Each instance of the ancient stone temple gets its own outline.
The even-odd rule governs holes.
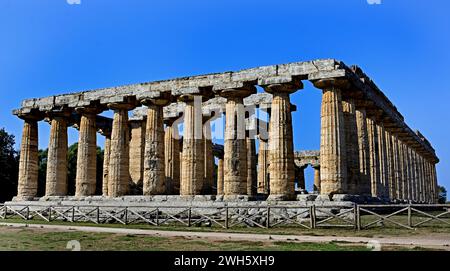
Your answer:
[[[267,66],[232,72],[217,73],[130,85],[24,100],[20,108],[12,112],[23,120],[18,191],[15,201],[38,200],[38,121],[46,120],[51,126],[48,150],[47,173],[44,199],[61,198],[84,199],[96,196],[104,200],[137,196],[141,199],[172,195],[174,199],[194,199],[199,196],[205,196],[212,201],[297,201],[307,196],[309,200],[338,200],[346,199],[368,202],[399,202],[436,203],[438,198],[438,185],[435,165],[439,161],[431,144],[419,131],[412,131],[396,108],[370,78],[357,66],[348,67],[343,62],[331,59]],[[291,96],[302,89],[304,81],[309,81],[322,92],[320,143],[320,151],[295,151],[293,142],[296,135],[292,122],[292,112],[299,109],[291,102]],[[79,130],[79,137],[75,189],[68,190],[67,171],[67,133],[71,126]],[[102,191],[96,191],[96,159],[97,133],[105,136]],[[217,144],[212,136],[212,123],[218,119],[224,119],[223,144]],[[314,169],[314,186],[310,189],[306,189],[304,169],[309,166]],[[112,119],[99,115],[108,110],[113,112]],[[264,112],[268,117],[264,119],[256,112]],[[75,195],[68,195],[68,191],[75,191]]]

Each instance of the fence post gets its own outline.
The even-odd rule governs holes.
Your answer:
[[[48,221],[50,222],[51,221],[52,207],[49,207],[48,210]],[[29,210],[29,206],[27,209]],[[27,218],[28,220],[28,217]]]
[[[156,225],[159,226],[159,208],[156,208]]]
[[[315,205],[311,205],[309,209],[310,213],[310,225],[311,229],[315,229],[316,227],[316,221],[315,214],[316,216],[315,209]]]
[[[8,208],[5,204],[4,207],[3,219],[6,219],[7,217],[7,208]]]
[[[266,228],[270,228],[270,208],[268,205],[267,209]]]
[[[26,219],[27,220],[29,220],[29,206],[27,206]]]
[[[411,227],[412,227],[412,215],[411,204],[409,204],[408,207],[408,226]]]
[[[357,229],[358,228],[357,223],[358,225],[357,220],[358,220],[357,218],[358,214],[357,205],[356,202],[353,207],[354,216],[353,220],[354,218],[354,229]]]
[[[228,217],[229,213],[228,206],[226,206],[225,209],[225,228],[227,229],[229,228],[229,224]]]
[[[128,207],[125,207],[125,225],[129,224],[128,223]]]
[[[99,206],[97,206],[96,215],[96,221],[98,225],[100,222],[100,211]]]
[[[75,208],[76,207],[72,206],[72,220],[71,218],[72,221],[70,222],[75,222],[74,217],[75,219]]]
[[[356,205],[356,219],[355,217],[357,225],[357,230],[361,230],[361,219],[360,206],[358,205]]]
[[[191,227],[191,207],[189,207],[188,212],[188,227]]]

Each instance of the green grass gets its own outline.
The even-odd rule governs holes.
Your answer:
[[[135,224],[125,225],[117,223],[99,224],[84,222],[75,222],[75,223],[60,221],[61,220],[48,222],[44,220],[35,218],[31,220],[25,220],[17,218],[0,219],[0,222],[39,224],[54,224],[61,225],[84,226],[112,227],[123,228],[144,229],[188,231],[210,232],[221,231],[240,233],[249,233],[282,234],[321,236],[353,236],[366,237],[397,236],[415,236],[435,234],[450,234],[450,226],[440,223],[433,222],[411,230],[399,227],[389,222],[384,223],[388,227],[374,227],[358,231],[352,228],[326,228],[308,229],[298,226],[281,226],[267,229],[263,228],[255,227],[237,226],[226,230],[217,226],[208,227],[204,226],[200,227],[196,226],[188,227],[181,225],[164,225],[156,226],[145,224]],[[406,223],[406,216],[398,216],[391,218],[395,221]],[[362,222],[365,224],[376,219],[374,216],[364,216]],[[420,218],[415,218],[414,223],[418,222]]]
[[[369,250],[364,245],[358,244],[343,244],[335,242],[325,243],[304,243],[282,242],[261,242],[239,241],[216,241],[201,239],[188,239],[179,237],[173,238],[103,233],[65,232],[51,232],[41,229],[15,229],[4,227],[0,227],[0,250],[55,251],[59,251],[66,250],[67,242],[73,240],[79,241],[81,245],[81,250],[105,250],[124,251],[128,250],[151,251],[163,251],[167,250],[188,251],[220,251],[224,250],[229,251],[267,250],[274,251],[346,251],[352,250],[359,251]]]

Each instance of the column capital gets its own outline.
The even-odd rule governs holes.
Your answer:
[[[70,115],[71,117],[72,109],[64,108],[63,109],[53,110],[45,111],[46,119],[52,120],[53,119],[69,119]]]
[[[262,86],[266,92],[274,94],[277,93],[286,93],[290,94],[295,92],[300,89],[303,89],[303,83],[299,80],[293,80],[292,82],[286,83],[275,83],[271,84],[263,85]]]
[[[158,97],[150,98],[145,98],[140,100],[140,103],[147,106],[155,105],[158,106],[165,106],[169,104],[172,100],[172,98],[170,92],[162,92]]]
[[[220,90],[219,95],[224,98],[229,99],[238,98],[242,98],[242,99],[256,93],[256,87],[254,86],[244,86],[246,87],[235,88],[231,88]]]
[[[342,89],[346,89],[350,87],[351,85],[347,78],[341,77],[337,78],[333,78],[321,79],[313,81],[314,86],[317,88],[321,89],[325,89],[333,87],[338,87]]]
[[[28,121],[40,121],[44,119],[45,117],[45,113],[41,111],[32,111],[28,113],[21,113],[17,114],[17,118],[18,117],[23,120]]]
[[[111,103],[107,104],[108,108],[114,110],[131,110],[135,108],[137,106],[133,103],[121,102],[113,102],[115,103]]]
[[[76,107],[75,110],[77,113],[85,115],[96,115],[102,113],[104,110],[102,108],[96,107],[86,106],[88,107]]]

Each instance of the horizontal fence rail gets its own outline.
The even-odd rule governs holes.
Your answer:
[[[13,218],[27,220],[43,220],[47,222],[55,221],[76,222],[85,222],[97,224],[116,223],[125,225],[138,224],[144,224],[156,226],[177,225],[189,227],[200,226],[218,227],[224,229],[244,227],[270,228],[292,226],[306,229],[329,228],[352,228],[360,230],[378,227],[396,227],[412,230],[416,228],[429,226],[450,227],[450,204],[427,205],[423,204],[383,205],[366,205],[354,204],[350,206],[315,205],[309,206],[222,206],[218,207],[210,206],[160,206],[156,207],[136,206],[102,206],[82,205],[66,206],[14,205],[8,205],[0,205],[0,217],[4,220]]]

